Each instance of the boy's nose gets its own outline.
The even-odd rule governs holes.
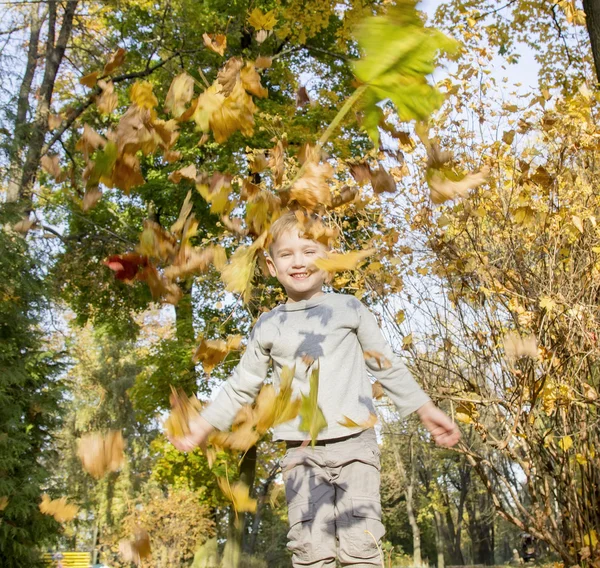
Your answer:
[[[304,261],[304,257],[301,255],[297,255],[299,256],[294,256],[293,263],[293,267],[296,268],[304,267],[305,263]]]

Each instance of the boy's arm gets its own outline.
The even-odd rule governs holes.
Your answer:
[[[215,429],[222,430],[228,430],[238,412],[244,405],[252,403],[258,394],[268,371],[270,360],[269,352],[261,345],[258,322],[251,335],[246,349],[232,375],[223,386],[214,401],[209,404],[201,413],[191,419],[188,425],[190,429],[190,434],[182,438],[169,438],[175,447],[182,451],[190,451],[199,446],[205,446],[209,436]]]
[[[430,433],[438,445],[450,447],[456,444],[460,437],[459,430],[452,420],[432,402],[428,395],[419,386],[404,363],[393,351],[383,336],[374,315],[361,303],[360,322],[357,331],[358,338],[364,353],[377,354],[377,357],[365,356],[365,361],[370,372],[375,376],[397,408],[402,417],[416,411],[421,421]]]

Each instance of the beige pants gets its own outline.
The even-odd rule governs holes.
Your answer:
[[[290,528],[288,535],[288,547],[293,553],[293,567],[335,567],[337,557],[343,566],[364,567],[382,566],[377,546],[386,531],[381,523],[380,484],[380,455],[374,430],[370,429],[349,438],[312,447],[294,447],[287,450],[282,462]]]

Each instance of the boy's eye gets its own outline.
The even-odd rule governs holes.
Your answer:
[[[307,249],[306,254],[315,254],[316,251],[312,250],[308,250]]]

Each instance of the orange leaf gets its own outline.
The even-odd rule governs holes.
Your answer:
[[[119,542],[119,553],[124,561],[133,563],[139,566],[142,560],[151,556],[151,547],[149,535],[145,529],[138,527],[134,532],[134,536],[132,540],[123,540]]]
[[[52,516],[60,523],[71,521],[76,515],[79,509],[76,505],[70,504],[67,501],[66,497],[54,500],[50,500],[49,495],[45,494],[42,497],[42,501],[39,505],[40,511],[44,514]]]
[[[106,64],[103,70],[103,75],[109,75],[124,63],[126,51],[122,48],[118,48],[117,51],[112,54]]]
[[[187,397],[183,391],[177,390],[171,386],[171,393],[170,397],[171,411],[164,424],[166,430],[169,435],[175,438],[182,438],[190,433],[189,421],[191,417],[196,416],[203,406],[195,396]]]
[[[227,46],[227,39],[225,35],[219,34],[211,34],[203,33],[203,39],[205,44],[210,50],[224,57],[224,53]]]
[[[366,249],[359,251],[352,251],[344,254],[336,253],[329,253],[326,257],[315,259],[314,264],[320,269],[329,272],[337,272],[355,269],[361,261],[374,253],[376,249]]]
[[[176,118],[180,118],[186,110],[186,107],[193,97],[194,91],[194,79],[188,74],[184,72],[173,79],[165,100],[165,108]]]
[[[121,467],[124,459],[123,448],[124,450],[124,443],[122,435],[120,431],[109,431],[106,435],[96,432],[86,434],[79,439],[78,444],[78,455],[82,463],[83,469],[95,478],[98,479],[102,478],[106,473],[116,471]]]
[[[339,424],[345,427],[350,428],[360,428],[365,429],[373,427],[377,422],[377,416],[374,414],[370,414],[368,419],[364,422],[358,423],[343,415],[344,421],[338,421]]]
[[[79,83],[90,88],[92,88],[96,85],[99,75],[99,73],[100,72],[96,71],[82,77],[79,79]]]

